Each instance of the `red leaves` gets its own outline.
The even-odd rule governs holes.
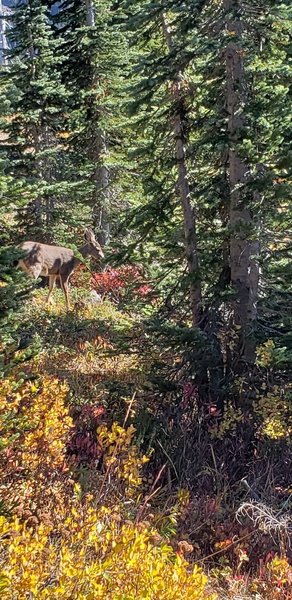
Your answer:
[[[129,265],[125,265],[116,269],[109,269],[101,273],[95,273],[92,278],[92,285],[97,292],[103,296],[108,295],[118,300],[120,300],[130,295],[134,297],[145,298],[152,290],[150,285],[146,284],[138,267]]]
[[[181,407],[185,409],[189,406],[189,404],[193,402],[198,399],[198,391],[197,384],[196,386],[193,382],[187,381],[185,381],[182,385],[182,396]]]
[[[103,406],[86,404],[82,407],[78,416],[75,421],[75,426],[69,443],[67,449],[71,461],[77,465],[83,463],[89,464],[100,459],[102,455],[102,450],[100,445],[97,441],[96,429],[106,411]]]
[[[78,464],[82,462],[90,463],[95,460],[98,460],[101,456],[102,452],[99,444],[97,443],[96,434],[92,432],[88,431],[74,433],[72,437],[68,449],[72,460]]]
[[[146,296],[152,292],[152,289],[150,285],[145,285],[147,284],[140,286],[136,291],[137,295],[141,297],[145,297]]]

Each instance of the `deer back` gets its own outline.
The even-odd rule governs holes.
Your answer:
[[[29,274],[29,275],[37,277],[40,275],[46,276],[55,274],[64,276],[64,278],[68,277],[73,270],[78,260],[74,256],[73,251],[65,247],[49,245],[31,241],[23,242],[20,247],[27,255],[19,261],[19,266]]]

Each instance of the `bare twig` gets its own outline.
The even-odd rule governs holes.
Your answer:
[[[281,511],[275,512],[271,507],[259,502],[244,502],[239,508],[236,513],[236,518],[240,523],[242,518],[248,518],[253,523],[254,527],[263,532],[271,535],[276,533],[280,536],[286,536],[288,540],[292,535],[292,517],[288,513],[280,515]]]

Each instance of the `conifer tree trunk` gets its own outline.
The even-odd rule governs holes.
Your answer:
[[[93,222],[94,226],[99,228],[100,232],[98,237],[99,241],[102,246],[106,245],[109,241],[110,237],[110,226],[107,206],[109,198],[108,192],[109,180],[109,173],[107,167],[104,165],[100,165],[95,170],[94,175],[94,179],[96,187],[96,199],[93,209]],[[101,157],[106,153],[107,149],[106,141],[104,133],[99,128],[96,132],[95,149],[96,147],[96,159],[98,163]]]
[[[239,154],[238,147],[245,122],[243,107],[247,98],[246,82],[243,59],[244,53],[241,43],[241,37],[243,30],[243,24],[238,14],[230,16],[234,12],[240,10],[240,0],[224,0],[227,17],[226,26],[230,40],[226,49],[226,95],[228,118],[229,148],[229,169],[230,203],[229,223],[230,235],[230,255],[231,283],[235,293],[233,304],[233,320],[237,336],[237,342],[234,350],[237,358],[250,362],[254,361],[254,347],[251,336],[253,323],[256,318],[256,306],[258,291],[258,266],[252,258],[258,251],[258,242],[251,239],[253,226],[249,199],[246,187],[250,171],[248,165]]]
[[[87,25],[90,26],[94,26],[95,22],[94,13],[93,1],[91,0],[85,0],[86,10],[86,17]]]
[[[97,122],[94,122],[93,125],[94,130],[90,157],[97,165],[94,171],[93,177],[95,184],[95,189],[93,211],[93,225],[99,228],[100,232],[98,236],[99,241],[102,245],[106,245],[109,241],[110,233],[110,229],[107,206],[108,198],[109,175],[107,167],[104,165],[100,165],[101,157],[106,154],[107,149],[106,138],[104,133],[99,126]],[[86,10],[86,22],[89,27],[94,27],[95,20],[93,0],[85,0]],[[97,108],[93,108],[93,112],[97,113]],[[98,120],[98,115],[96,115],[96,121]]]
[[[43,205],[42,200],[40,196],[39,196],[33,200],[30,205],[30,212],[33,217],[33,222],[38,235],[41,235],[43,232]],[[41,138],[39,128],[35,125],[31,125],[31,136],[33,143],[32,145],[34,153],[36,157],[34,167],[37,175],[40,180],[41,178],[41,168],[38,156],[41,149],[41,145],[40,140]]]
[[[178,174],[177,184],[183,213],[185,246],[185,251],[190,281],[190,296],[192,316],[192,326],[199,326],[201,319],[201,309],[202,305],[201,286],[199,276],[199,262],[197,246],[196,223],[194,212],[191,205],[191,198],[186,161],[186,148],[185,150],[186,135],[185,126],[182,117],[184,109],[184,99],[181,90],[181,74],[177,73],[176,79],[172,82],[171,91],[175,106],[175,109],[171,124],[175,143],[175,157]],[[173,46],[172,34],[165,17],[162,13],[162,22],[163,30],[169,51],[171,51]]]

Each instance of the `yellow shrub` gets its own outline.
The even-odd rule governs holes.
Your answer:
[[[259,396],[253,405],[255,414],[260,418],[261,422],[259,429],[259,433],[262,435],[275,440],[283,438],[288,438],[292,432],[292,426],[291,417],[289,417],[289,412],[288,401],[283,397],[278,389],[275,386],[272,391],[267,393],[266,396]]]
[[[5,446],[12,446],[16,437],[16,445],[21,453],[21,466],[31,471],[45,466],[50,469],[59,468],[64,461],[64,449],[68,433],[72,425],[72,421],[65,406],[67,388],[56,379],[45,376],[40,383],[26,382],[18,385],[13,379],[4,381],[0,389],[0,417],[1,431],[4,436]]]
[[[25,600],[30,597],[39,600],[159,600],[202,600],[211,598],[206,591],[206,577],[198,567],[189,565],[184,558],[164,542],[158,532],[147,523],[135,523],[125,520],[125,500],[130,500],[130,506],[134,508],[133,494],[141,482],[141,467],[148,458],[140,455],[133,441],[134,427],[123,428],[115,422],[110,429],[104,426],[98,429],[98,440],[104,455],[106,474],[97,473],[96,490],[90,495],[72,480],[66,461],[66,446],[72,424],[66,406],[67,389],[58,380],[45,376],[39,384],[7,380],[0,393],[0,420],[4,441],[0,455],[3,480],[0,490],[4,501],[10,506],[15,505],[16,516],[10,518],[0,517],[0,600]],[[98,499],[103,485],[109,484],[113,494],[105,493],[110,507],[100,506]]]
[[[275,345],[273,341],[274,340],[268,340],[260,346],[257,347],[256,352],[256,361],[259,366],[263,367],[267,367],[271,365],[273,358],[273,353],[275,349]]]
[[[100,426],[97,431],[98,435],[98,440],[105,454],[104,461],[108,469],[120,479],[124,480],[128,485],[128,492],[131,486],[135,487],[141,485],[141,467],[149,460],[148,457],[139,455],[138,449],[133,443],[133,436],[135,429],[132,425],[126,429],[118,425],[119,424],[114,422],[110,430],[104,425]]]
[[[163,543],[158,545],[155,541],[155,531],[142,524],[136,526],[131,523],[127,523],[121,526],[118,521],[109,515],[108,509],[95,510],[87,504],[73,508],[58,531],[41,525],[34,531],[15,519],[10,523],[2,517],[0,527],[3,548],[0,559],[1,568],[0,581],[2,588],[2,600],[24,599],[32,595],[39,600],[47,599],[54,600],[84,599],[125,600],[194,600],[211,599],[205,591],[206,577],[198,567],[192,567],[180,556],[175,554],[172,548]]]
[[[237,424],[243,420],[243,416],[242,412],[240,408],[235,408],[230,401],[226,400],[224,403],[223,419],[219,421],[216,425],[210,428],[210,433],[212,438],[219,439],[223,439],[226,434],[235,435],[237,428]]]
[[[285,557],[276,556],[268,563],[267,568],[272,581],[280,585],[292,584],[292,568],[288,561],[289,560]]]
[[[68,480],[66,473],[66,445],[72,424],[66,405],[67,388],[56,379],[49,377],[44,377],[40,383],[24,382],[17,383],[13,378],[6,380],[0,390],[0,428],[2,441],[0,456],[0,466],[2,474],[2,486],[0,483],[0,496],[7,506],[15,505],[19,515],[34,516],[40,511],[48,513],[49,508],[53,509],[59,502],[62,506],[65,492],[64,485],[72,489],[72,485]]]
[[[65,405],[67,390],[66,386],[61,384],[57,379],[45,378],[42,382],[40,389],[35,388],[34,401],[26,409],[26,417],[33,431],[26,434],[23,441],[22,452],[23,465],[30,469],[38,469],[39,467],[53,469],[60,468],[64,462],[64,457],[65,445],[69,431],[72,426],[72,421],[68,414],[68,411]]]

